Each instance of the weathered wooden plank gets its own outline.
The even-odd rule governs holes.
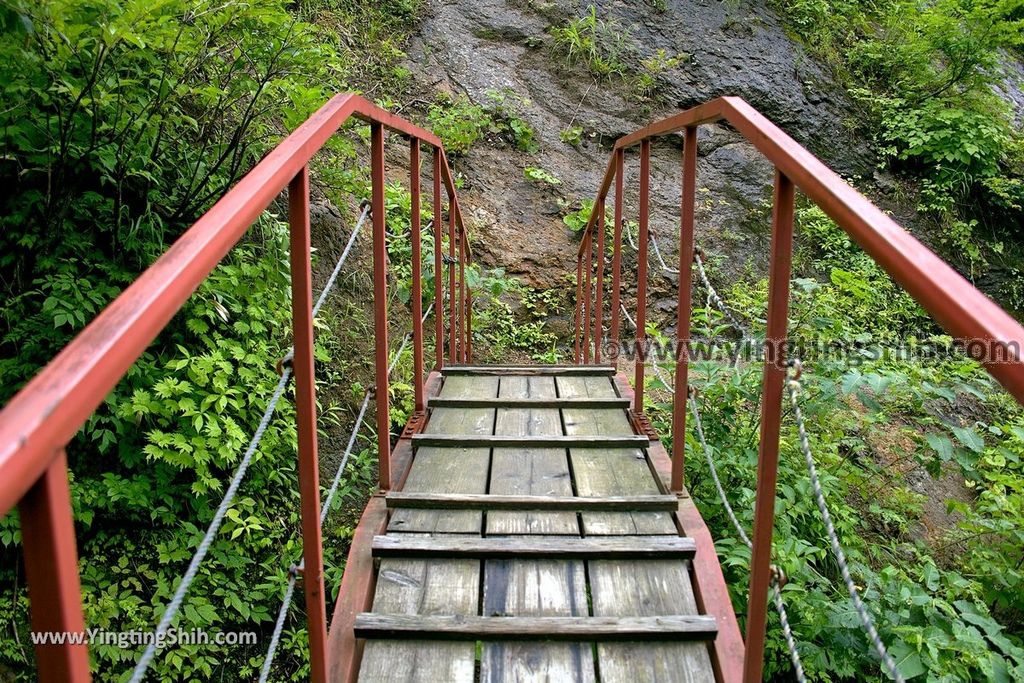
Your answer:
[[[567,616],[584,617],[588,615],[584,563],[580,561],[550,560],[487,560],[485,566],[483,612],[484,616]],[[481,682],[525,681],[578,681],[587,682],[596,680],[591,643],[511,642],[486,642],[483,647],[481,665]]]
[[[595,561],[588,563],[594,616],[636,617],[641,616],[696,614],[697,608],[690,582],[688,563],[679,561]],[[672,643],[628,644],[602,643],[597,646],[602,681],[613,683],[631,683],[648,680],[709,683],[715,680],[706,643]]]
[[[486,491],[490,452],[488,448],[455,447],[451,448],[418,448],[403,489],[409,492],[481,493]],[[482,528],[482,513],[470,510],[453,512],[421,509],[404,509],[395,512],[387,528],[391,531],[438,532],[449,533],[479,533]],[[444,408],[433,411],[425,431],[429,433],[492,434],[494,426],[494,408],[463,409]],[[497,397],[499,377],[451,377],[446,379],[441,391],[441,396],[480,397]]]
[[[416,534],[390,534],[374,537],[372,552],[375,557],[436,558],[540,559],[545,558],[576,559],[603,558],[640,559],[660,559],[669,558],[688,559],[693,556],[695,545],[692,539],[676,536],[624,537],[591,537],[585,538],[552,536],[496,537],[481,538],[464,536],[427,536]]]
[[[612,376],[616,373],[615,368],[608,366],[581,365],[547,366],[507,366],[483,365],[481,366],[447,366],[442,369],[442,373],[447,376],[466,375],[513,375],[584,376],[590,375],[599,376]]]
[[[373,605],[374,613],[389,615],[413,615],[416,620],[431,615],[477,615],[480,563],[474,560],[423,560],[389,559],[380,563]],[[474,680],[475,646],[472,642],[456,643],[423,639],[396,641],[379,640],[366,643],[364,650],[359,680],[363,682],[382,682],[401,681],[431,683],[442,680],[469,683]]]
[[[432,616],[364,613],[357,616],[354,629],[358,638],[421,639],[486,641],[519,640],[621,642],[710,640],[714,638],[717,630],[714,618],[696,615],[679,615],[640,617],[510,616]]]
[[[506,408],[559,408],[568,407],[601,409],[614,408],[625,409],[631,404],[628,398],[594,398],[588,397],[574,398],[552,397],[537,398],[533,397],[513,398],[506,397],[490,398],[461,398],[439,397],[428,399],[428,408],[451,408],[455,407],[464,408],[491,407]],[[509,375],[506,379],[527,379]],[[551,380],[552,393],[554,387],[553,378],[546,378]]]
[[[396,491],[386,494],[387,508],[416,508],[454,510],[474,509],[481,510],[556,511],[675,511],[679,503],[677,496],[664,494],[651,495],[594,497],[526,495],[466,494],[414,493]],[[491,521],[494,516],[488,516],[488,533],[509,533],[504,531],[495,531]],[[519,472],[528,477],[533,471],[520,469]],[[517,456],[529,451],[512,451]],[[493,456],[496,464],[498,454],[497,449]],[[492,487],[495,481],[492,471]]]
[[[565,497],[572,496],[571,476],[565,449],[525,448],[495,448],[492,455],[489,494],[498,495],[528,495],[542,498],[549,496]],[[559,534],[580,535],[576,515],[571,512],[552,513],[548,512],[536,513],[525,511],[517,513],[498,512],[487,515],[487,533],[493,535],[532,534]],[[556,409],[544,408],[499,408],[496,415],[495,434],[503,436],[562,436],[560,412]],[[502,376],[499,394],[500,399],[550,397],[555,397],[554,377]]]
[[[584,564],[577,560],[488,560],[484,563],[483,616],[587,616],[587,608]],[[483,683],[534,680],[563,681],[595,681],[591,645],[583,643],[515,642],[484,642],[480,667],[480,678]],[[490,494],[524,494],[533,498],[556,496],[563,500],[572,496],[571,476],[565,449],[497,448],[493,450]],[[488,534],[558,534],[579,537],[578,516],[572,512],[496,511],[487,513]],[[562,435],[561,416],[557,409],[528,406],[498,409],[495,434],[535,434]],[[502,400],[550,400],[556,396],[554,378],[550,376],[503,376],[499,394]]]
[[[662,492],[651,471],[643,452],[638,449],[592,449],[570,448],[570,457],[573,469],[577,494],[583,496],[615,496],[654,495]],[[588,535],[630,535],[675,534],[676,530],[670,514],[663,512],[592,512],[583,514],[583,531]],[[632,428],[624,412],[620,410],[567,408],[562,410],[566,433],[571,436],[615,436],[632,433]],[[603,397],[616,396],[611,380],[603,377],[558,377],[556,380],[560,397]]]
[[[464,434],[448,433],[423,433],[412,435],[412,441],[414,448],[433,447],[462,448],[484,447],[489,448],[547,448],[551,449],[566,448],[580,449],[587,448],[645,448],[650,444],[647,436],[634,434],[600,435],[540,436],[487,435],[468,433]]]

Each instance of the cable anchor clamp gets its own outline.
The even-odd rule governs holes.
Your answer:
[[[283,374],[284,370],[292,368],[294,359],[294,347],[292,347],[283,358],[279,359],[276,364],[276,371],[279,376]]]
[[[771,564],[769,570],[772,581],[778,585],[781,590],[786,584],[788,579],[783,569],[775,564]]]

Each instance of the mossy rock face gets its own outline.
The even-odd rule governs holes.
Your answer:
[[[462,93],[471,101],[484,106],[493,91],[509,91],[529,102],[514,113],[532,127],[538,150],[524,154],[497,140],[480,139],[457,161],[466,183],[462,203],[480,213],[481,221],[474,226],[479,255],[490,265],[500,266],[540,288],[558,287],[573,267],[578,236],[566,228],[553,205],[577,207],[582,199],[594,197],[613,140],[657,118],[723,94],[740,94],[842,171],[863,170],[861,146],[842,123],[849,114],[844,96],[783,31],[778,18],[762,8],[728,8],[717,2],[680,2],[652,8],[648,3],[620,3],[596,8],[596,22],[621,30],[615,58],[623,62],[626,76],[594,76],[585,63],[567,58],[551,31],[581,17],[581,9],[572,2],[461,1],[428,6],[409,48],[407,65],[425,100],[434,102],[437,92]],[[771,195],[772,166],[727,126],[707,125],[700,128],[698,182],[698,240],[717,240],[728,256],[722,268],[738,278],[743,264],[766,261],[760,230],[745,228],[748,215]],[[660,236],[668,260],[672,260],[678,220],[680,140],[670,137],[657,142],[652,149],[651,226]],[[637,161],[633,152],[627,158],[626,220],[637,219]],[[540,167],[563,181],[551,187],[523,181],[522,172],[526,167]],[[652,87],[641,97],[632,84],[644,75]],[[804,82],[816,84],[813,93],[805,92]],[[728,30],[730,25],[747,27],[742,31]],[[653,63],[665,67],[646,72]]]

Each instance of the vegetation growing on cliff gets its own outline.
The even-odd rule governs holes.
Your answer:
[[[942,225],[940,238],[974,273],[1009,250],[1018,251],[1024,214],[1024,142],[1007,103],[999,95],[1006,65],[1020,59],[1024,40],[1024,4],[1019,0],[884,0],[803,0],[774,3],[814,53],[831,63],[855,100],[863,107],[864,118],[856,124],[877,141],[883,159],[895,168],[921,178],[920,209],[937,217]],[[1009,304],[1018,309],[1024,304],[1017,294],[1007,289]]]

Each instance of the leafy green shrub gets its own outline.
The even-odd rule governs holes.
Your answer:
[[[286,0],[253,0],[242,4],[211,1],[71,0],[37,3],[17,0],[0,7],[0,89],[5,101],[0,172],[9,190],[0,200],[0,274],[8,290],[0,306],[4,329],[0,359],[0,399],[6,399],[116,295],[277,140],[344,85],[358,61],[350,50],[339,56],[336,35],[296,18]],[[289,344],[290,316],[286,228],[265,216],[212,274],[68,446],[87,625],[112,630],[152,630],[200,538],[277,381],[274,366]],[[291,562],[300,554],[293,411],[286,397],[266,434],[243,486],[176,622],[177,627],[267,632]],[[6,614],[0,644],[0,668],[28,681],[33,671],[27,631],[27,596],[18,573],[19,537],[16,512],[0,521],[0,608]],[[184,646],[162,650],[150,673],[157,680],[251,679],[262,662],[265,637],[252,647]],[[355,150],[345,134],[333,137],[318,176],[332,192],[365,196],[365,176],[344,166]],[[308,678],[305,630],[290,619],[274,671],[277,680]],[[102,646],[93,649],[96,680],[120,680],[139,652]],[[330,363],[337,345],[324,321],[318,319],[317,357],[320,380],[331,381]],[[328,577],[338,580],[345,529],[327,526],[324,533],[339,542],[325,544]],[[372,453],[364,448],[355,458],[347,491],[372,481]],[[355,14],[374,10],[370,3],[346,3],[347,19],[369,31]],[[325,398],[321,411],[324,426],[337,420],[335,404]],[[298,11],[326,10],[303,2]]]
[[[845,359],[822,359],[804,376],[801,402],[824,493],[859,589],[881,635],[904,677],[914,680],[1015,680],[1024,674],[1024,652],[1020,629],[1020,520],[1022,410],[1006,394],[996,394],[993,381],[972,361],[953,356],[931,365],[900,359],[864,359],[852,369]],[[786,418],[782,429],[773,559],[790,578],[782,591],[808,680],[886,680],[847,595],[812,496],[794,424]],[[691,382],[698,387],[704,429],[726,492],[742,526],[751,529],[757,477],[757,439],[761,366],[697,361],[690,364]],[[936,476],[944,463],[959,465],[982,494],[977,504],[950,503],[965,515],[947,541],[967,550],[940,560],[944,538],[931,546],[914,531],[923,517],[922,499],[898,476],[908,461],[926,463]],[[750,551],[734,534],[704,461],[702,448],[692,430],[687,436],[687,486],[709,527],[716,530],[716,547],[742,624],[749,577]],[[824,307],[809,297],[795,296],[792,311],[795,338],[824,328],[850,337],[865,319],[848,320],[867,292],[841,288],[831,292]],[[850,259],[853,247],[820,216],[803,211],[802,231],[813,221],[826,265],[833,259],[865,277],[880,278]],[[783,679],[792,674],[778,619],[771,612],[767,632],[765,679]],[[1001,425],[947,423],[950,406],[969,398],[984,400],[989,409],[1008,416]],[[759,320],[767,301],[766,282],[754,288],[737,284],[728,298],[746,320]],[[878,337],[892,339],[908,320],[904,302],[891,295],[871,304],[891,331],[877,330]],[[654,393],[646,409],[662,435],[670,433],[671,404],[658,401],[664,386],[656,377],[647,379]],[[696,336],[716,335],[718,312],[694,310]],[[911,447],[886,450],[885,442],[909,438]]]
[[[560,131],[559,134],[561,141],[576,147],[580,145],[582,141],[584,133],[584,128],[580,126],[571,126]]]
[[[652,55],[641,60],[641,69],[635,79],[633,87],[635,95],[641,100],[648,99],[652,96],[657,85],[658,78],[667,71],[675,69],[681,64],[689,60],[691,56],[686,54],[671,55],[663,48],[659,48],[657,52]]]
[[[818,272],[824,281],[799,278],[795,281],[794,296],[808,307],[807,328],[800,329],[819,339],[838,340],[860,338],[869,335],[877,342],[890,343],[929,328],[932,324],[922,309],[873,259],[864,252],[817,206],[809,204],[798,208],[797,213],[801,250],[798,254],[798,262]],[[761,296],[748,291],[747,296]],[[743,305],[753,305],[748,299]]]
[[[552,290],[544,292],[525,287],[517,280],[505,276],[503,272],[491,273],[490,297],[475,315],[474,329],[480,332],[476,334],[486,343],[488,355],[493,361],[501,361],[514,351],[527,353],[533,361],[548,363],[559,362],[558,337],[546,329],[546,318],[556,312],[559,304],[559,293]],[[529,318],[525,321],[517,318],[513,311],[512,306],[499,296],[506,293],[516,295]]]
[[[108,0],[60,0],[44,3],[17,2],[6,6],[7,28],[0,43],[0,88],[4,100],[18,104],[1,112],[5,154],[0,170],[10,190],[3,199],[0,269],[16,271],[16,264],[34,263],[37,254],[78,253],[95,243],[135,270],[146,264],[174,237],[177,230],[259,158],[264,148],[256,142],[274,134],[276,123],[266,110],[266,102],[323,100],[330,83],[331,52],[311,26],[293,21],[280,0],[260,0],[240,8],[215,2],[118,3]],[[315,61],[322,79],[310,74],[300,82],[287,76]],[[244,53],[252,68],[243,68],[236,53]]]
[[[915,106],[899,98],[882,103],[885,128],[882,138],[889,144],[883,152],[894,158],[914,161],[932,170],[925,179],[924,208],[940,212],[953,210],[955,200],[965,198],[972,188],[983,182],[1000,175],[1000,162],[1010,138],[1010,130],[1004,115],[976,107],[961,108],[944,101],[933,99]]]
[[[594,200],[585,199],[580,201],[578,208],[567,207],[570,209],[563,217],[563,223],[574,232],[578,233],[584,231],[594,210]]]
[[[862,128],[877,138],[884,159],[922,178],[921,209],[938,217],[945,230],[944,241],[972,266],[986,262],[975,235],[975,227],[984,224],[994,235],[990,249],[999,253],[1005,236],[1017,239],[1024,169],[1017,154],[1021,143],[1013,128],[1008,108],[992,90],[1002,82],[1000,62],[1024,43],[1024,23],[1019,2],[998,0],[967,1],[963,0],[889,0],[879,3],[862,0],[799,0],[776,4],[792,26],[817,54],[829,60],[841,75],[854,98],[865,107]]]
[[[519,117],[509,101],[517,97],[509,91],[491,91],[487,93],[487,106],[474,103],[466,94],[453,98],[449,95],[443,95],[428,108],[427,119],[432,131],[441,138],[448,152],[452,154],[464,153],[479,140],[489,135],[506,139],[522,151],[533,152],[537,149],[533,130],[526,121]],[[521,104],[528,105],[530,101],[519,99]]]
[[[521,109],[531,107],[531,101],[527,98],[520,96],[510,88],[504,88],[500,90],[491,90],[487,92],[487,97],[490,103],[489,108],[491,114],[496,121],[500,132],[506,133],[518,149],[525,152],[534,153],[538,148],[535,138],[535,134],[531,126],[519,116]]]
[[[464,153],[489,131],[494,130],[494,122],[483,107],[470,101],[464,94],[454,99],[448,96],[443,97],[429,108],[427,118],[431,130],[440,137],[447,151],[452,154]]]

